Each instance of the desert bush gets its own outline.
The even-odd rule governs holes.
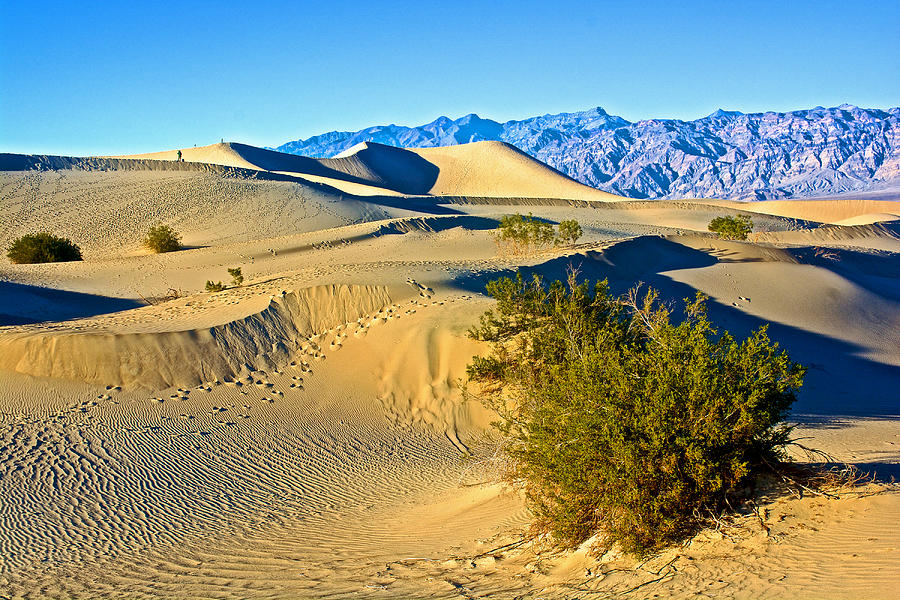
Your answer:
[[[164,253],[178,250],[182,247],[180,237],[170,226],[161,224],[149,229],[147,234],[143,241],[143,245],[155,253]]]
[[[232,277],[232,282],[234,286],[241,286],[244,280],[240,267],[235,268],[228,268],[227,270],[228,274]]]
[[[221,282],[214,282],[208,280],[205,285],[205,290],[210,293],[219,292],[225,290],[226,286]]]
[[[13,263],[26,264],[75,261],[82,260],[82,256],[79,246],[67,238],[58,237],[47,232],[24,235],[14,240],[7,249],[7,256]]]
[[[504,246],[515,254],[524,253],[535,250],[552,243],[554,239],[554,233],[553,226],[534,217],[530,213],[526,216],[519,214],[503,216],[495,235],[497,243]]]
[[[490,282],[486,291],[497,300],[497,311],[485,313],[469,335],[493,342],[490,356],[476,357],[467,369],[470,380],[480,383],[484,401],[496,411],[511,480],[522,483],[537,525],[563,545],[573,546],[598,533],[601,547],[619,543],[626,551],[643,554],[688,537],[712,514],[717,514],[767,467],[783,460],[789,429],[783,422],[806,370],[768,339],[764,326],[740,342],[727,332],[719,333],[708,320],[702,294],[686,302],[684,319],[677,323],[652,290],[640,299],[636,290],[623,299],[612,296],[605,281],[592,286],[574,281],[545,283],[538,277],[526,281],[519,275]]]
[[[748,216],[739,215],[737,216],[731,216],[717,217],[711,220],[708,226],[708,230],[718,234],[720,238],[738,240],[746,240],[753,227],[752,221]]]
[[[574,244],[582,235],[582,229],[578,221],[573,219],[574,220],[564,220],[559,222],[558,227],[557,241],[561,244]]]

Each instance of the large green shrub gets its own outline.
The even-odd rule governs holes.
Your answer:
[[[7,249],[7,256],[13,263],[24,264],[77,261],[83,259],[79,246],[67,238],[58,237],[47,232],[41,232],[36,234],[28,234],[15,239]]]
[[[470,379],[481,383],[485,400],[497,411],[512,479],[522,482],[538,525],[565,545],[575,545],[599,532],[605,546],[618,542],[625,550],[641,554],[683,539],[742,491],[763,466],[782,459],[789,429],[782,423],[806,372],[767,338],[765,326],[741,342],[716,330],[708,320],[702,295],[686,305],[686,318],[676,324],[652,291],[639,301],[635,292],[628,298],[613,298],[605,284],[545,283],[536,277],[529,282],[518,276],[491,281],[487,290],[497,301],[497,312],[486,312],[470,336],[494,342],[490,356],[474,358],[468,369]]]
[[[180,237],[170,226],[161,224],[150,228],[146,236],[143,241],[143,245],[155,253],[164,253],[178,250],[182,247]]]
[[[749,217],[742,215],[732,216],[717,217],[711,220],[708,226],[708,230],[718,234],[720,238],[738,240],[746,240],[753,227],[752,221]]]
[[[574,244],[582,235],[582,229],[577,220],[562,220],[558,226],[558,232],[554,232],[553,226],[534,217],[529,213],[526,217],[520,214],[508,215],[501,218],[498,228],[494,233],[496,241],[501,248],[514,254],[528,253],[550,245]]]

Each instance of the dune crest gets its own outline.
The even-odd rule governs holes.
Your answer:
[[[624,198],[589,187],[574,180],[506,143],[486,141],[439,148],[405,149],[365,141],[329,159],[316,159],[273,151],[237,143],[222,143],[196,148],[181,148],[182,160],[294,175],[330,185],[351,193],[373,193],[380,189],[383,193],[408,195],[555,198],[594,201],[616,201]],[[125,156],[112,158],[144,160],[176,160],[179,150]]]
[[[0,337],[0,369],[32,375],[122,386],[160,389],[172,386],[188,386],[235,377],[243,372],[273,368],[286,363],[309,338],[332,328],[359,319],[392,303],[391,295],[384,286],[321,285],[292,292],[285,292],[271,299],[262,311],[215,326],[181,331],[66,332],[62,331],[26,332]]]
[[[900,201],[886,200],[846,199],[840,198],[828,200],[774,200],[751,202],[734,202],[710,200],[704,202],[727,208],[756,213],[808,220],[827,224],[846,225],[858,225],[890,220],[900,217]]]

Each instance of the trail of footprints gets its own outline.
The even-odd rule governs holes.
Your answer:
[[[399,319],[416,313],[418,309],[430,306],[442,306],[449,302],[471,299],[468,295],[446,300],[433,300],[434,290],[408,277],[407,283],[416,289],[418,297],[405,303],[396,303],[382,308],[375,313],[312,335],[301,341],[296,357],[287,364],[296,374],[292,374],[285,390],[278,389],[266,371],[253,371],[241,376],[231,377],[201,384],[192,389],[180,387],[168,395],[151,396],[146,400],[154,404],[187,403],[183,412],[159,415],[159,420],[165,427],[153,423],[121,427],[120,431],[131,433],[148,432],[163,432],[176,437],[185,435],[202,436],[211,434],[203,428],[209,426],[226,430],[252,418],[254,402],[261,406],[274,404],[285,397],[285,392],[304,392],[304,377],[312,375],[311,362],[325,360],[328,352],[339,351],[349,337],[364,338],[371,327]],[[84,414],[104,404],[118,405],[122,402],[116,397],[121,390],[120,386],[108,385],[104,392],[89,400],[74,404],[52,417],[64,418],[67,413]],[[214,405],[204,410],[196,400],[197,393],[209,393],[219,386],[235,388],[247,400],[241,404]],[[280,375],[282,371],[275,369],[271,374]]]
[[[0,471],[10,481],[42,481],[76,459],[63,457],[62,450],[93,460],[93,453],[99,454],[99,465],[118,464],[104,453],[108,450],[114,458],[123,447],[145,447],[142,440],[132,436],[163,437],[186,442],[203,451],[207,440],[215,440],[217,436],[234,435],[292,393],[304,393],[304,381],[313,375],[313,362],[325,359],[327,353],[339,350],[349,337],[364,337],[370,327],[408,316],[423,308],[466,299],[433,300],[433,290],[414,282],[410,282],[419,290],[417,298],[405,303],[396,303],[353,321],[310,336],[304,340],[298,352],[283,370],[255,371],[219,381],[206,382],[194,387],[181,387],[151,396],[122,390],[118,385],[109,385],[96,391],[86,399],[69,403],[49,414],[14,414],[0,428]],[[102,448],[92,441],[90,429],[105,428],[118,433],[107,439]],[[150,419],[135,419],[133,405],[150,402]],[[89,443],[91,452],[86,454],[81,447]]]

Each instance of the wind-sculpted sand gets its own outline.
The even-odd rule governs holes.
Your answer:
[[[350,193],[374,194],[379,187],[383,193],[416,195],[557,198],[599,201],[616,201],[624,198],[583,185],[503,142],[480,142],[458,146],[417,149],[402,149],[366,141],[331,159],[315,159],[266,150],[242,144],[224,143],[198,148],[181,149],[182,160],[289,174],[334,186]],[[177,157],[177,150],[117,158],[170,161]]]
[[[41,265],[0,264],[0,597],[23,598],[697,598],[881,598],[900,585],[900,491],[888,481],[900,473],[900,273],[896,227],[884,216],[898,212],[891,203],[810,201],[786,207],[703,202],[595,202],[548,170],[491,145],[399,153],[368,146],[334,159],[314,160],[228,144],[182,152],[184,159],[246,170],[161,169],[172,153],[94,163],[30,161],[44,170],[0,172],[0,243],[39,228],[72,237],[85,250],[84,262]],[[798,488],[761,489],[756,508],[702,532],[685,545],[640,561],[626,556],[554,551],[530,534],[528,512],[519,490],[502,482],[490,410],[462,394],[466,363],[487,349],[464,334],[493,303],[483,295],[485,282],[518,268],[558,279],[574,268],[585,279],[607,279],[617,293],[643,282],[674,302],[704,291],[713,321],[741,336],[768,322],[770,334],[811,370],[792,415],[803,444],[877,474],[876,482],[820,496]],[[586,232],[577,245],[515,256],[497,247],[491,232],[504,214],[529,211],[552,222],[576,217]],[[739,210],[752,215],[759,233],[749,242],[719,241],[705,230],[710,218]],[[190,249],[151,256],[139,246],[144,230],[159,220],[179,229]],[[242,267],[245,283],[214,294],[201,293],[206,280],[229,282],[228,267]],[[354,195],[339,186],[364,186],[384,193]]]

